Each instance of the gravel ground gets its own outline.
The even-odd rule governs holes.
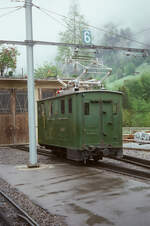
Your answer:
[[[0,179],[0,189],[5,193],[12,199],[23,209],[41,226],[68,226],[65,222],[65,217],[56,215],[52,215],[42,208],[33,203],[31,200],[29,200],[27,196],[20,192],[15,188],[13,187],[1,178]],[[22,151],[6,148],[0,148],[0,164],[12,164],[10,165],[17,164],[24,164],[28,163],[28,153]],[[42,164],[49,164],[54,160],[51,160],[47,157],[38,155],[38,162]]]
[[[148,149],[150,150],[150,145],[140,145],[133,143],[126,143],[125,142],[124,147],[133,148],[137,148],[142,149],[140,150],[125,150],[124,148],[123,153],[123,154],[127,155],[131,155],[131,156],[144,159],[149,160],[150,160],[150,151],[149,151],[147,150],[147,152],[146,149]],[[142,151],[143,148],[144,150],[145,148],[145,151]]]
[[[29,153],[24,151],[16,150],[18,149],[6,148],[0,148],[0,164],[6,164],[15,165],[28,164],[29,158]],[[54,156],[51,158],[46,157],[48,156],[38,155],[38,162],[42,164],[49,164],[58,161],[56,157]]]
[[[0,225],[4,226],[7,225],[12,225],[12,221],[13,223],[13,225],[18,226],[28,226],[28,223],[23,220],[19,218],[18,218],[17,214],[20,214],[20,211],[19,211],[10,203],[1,195],[0,196]],[[4,222],[1,222],[1,215],[2,217],[2,221]]]
[[[149,151],[150,151],[150,144],[141,144],[134,142],[125,142],[123,143],[123,147],[131,148],[129,147],[134,148],[141,149],[142,150],[143,149]]]

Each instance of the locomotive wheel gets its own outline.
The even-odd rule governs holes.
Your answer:
[[[93,156],[93,157],[94,162],[98,162],[101,158],[102,160],[102,156]]]
[[[93,156],[93,158],[94,162],[98,162],[100,158],[98,157],[100,156]]]

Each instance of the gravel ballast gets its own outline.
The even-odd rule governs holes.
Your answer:
[[[144,159],[149,160],[150,160],[150,144],[140,145],[136,143],[132,143],[132,142],[130,143],[126,143],[124,144],[124,148],[128,147],[127,148],[129,149],[124,149],[123,152],[123,154],[128,155],[135,157]],[[133,150],[132,148],[136,148],[139,150]],[[130,148],[131,147],[131,150]],[[146,150],[143,150],[144,149]]]
[[[4,180],[0,177],[0,189],[14,201],[25,211],[40,225],[43,226],[68,226],[65,222],[65,217],[51,214],[39,206],[34,203],[25,195],[9,184]],[[28,162],[29,154],[25,152],[14,149],[8,148],[0,148],[0,164],[13,165],[27,164]],[[39,155],[41,156],[38,156],[38,162],[42,164],[49,164],[54,160],[50,160],[48,157]]]

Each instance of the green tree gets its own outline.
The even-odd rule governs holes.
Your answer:
[[[134,64],[135,63],[130,62],[124,66],[124,71],[126,75],[130,75],[134,73],[135,72],[135,68],[136,68]]]
[[[143,93],[141,81],[139,78],[135,78],[133,79],[124,81],[125,85],[127,88],[129,92],[128,93],[129,97],[132,98],[132,97],[137,98],[142,97],[142,93]]]
[[[78,44],[82,44],[82,34],[83,30],[88,28],[87,23],[84,18],[84,16],[80,14],[78,7],[79,6],[75,3],[71,5],[68,15],[68,18],[64,19],[64,21],[66,25],[66,30],[63,32],[59,33],[60,41],[64,43],[71,43]],[[58,47],[58,54],[56,58],[56,61],[59,62],[63,61],[65,56],[70,56],[72,53],[70,48],[68,47]]]
[[[142,98],[147,101],[150,101],[150,72],[145,72],[143,73],[142,74],[140,79],[141,81],[143,93],[142,91]]]
[[[132,124],[132,120],[131,115],[132,115],[130,111],[126,109],[123,109],[123,126],[126,127],[130,127]]]
[[[120,86],[118,90],[123,93],[123,108],[126,109],[130,109],[131,105],[129,97],[129,90],[125,84],[124,83],[121,87]]]
[[[6,74],[7,75],[9,69],[11,69],[12,73],[13,73],[13,72],[16,68],[16,63],[17,57],[19,54],[16,48],[12,47],[2,47],[0,51],[0,75],[3,76]],[[8,73],[11,74],[11,72]]]
[[[150,85],[150,72],[146,72],[141,75],[141,77],[136,77],[133,79],[128,80],[124,81],[123,85],[120,86],[119,91],[123,91],[123,125],[126,126],[149,126],[150,124],[150,93],[149,89]]]
[[[40,68],[35,69],[35,70],[34,74],[35,78],[44,78],[42,79],[55,76],[60,75],[60,72],[56,66],[49,63],[45,63],[44,65],[39,67]]]

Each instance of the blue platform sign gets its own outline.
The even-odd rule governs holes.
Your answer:
[[[82,39],[84,44],[92,44],[92,38],[91,31],[87,30],[83,30],[82,35]]]

